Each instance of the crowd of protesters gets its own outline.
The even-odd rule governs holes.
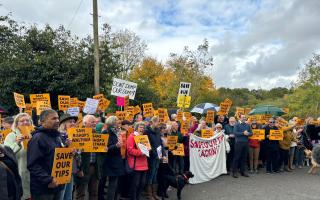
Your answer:
[[[55,148],[68,147],[71,142],[67,134],[67,129],[79,126],[77,118],[64,113],[59,116],[57,112],[49,109],[42,112],[36,122],[26,113],[21,113],[13,117],[3,118],[2,129],[9,129],[13,131],[7,135],[0,147],[0,197],[4,200],[30,199],[35,200],[69,200],[74,199],[78,200],[97,199],[101,200],[130,199],[137,200],[143,198],[151,200],[159,199],[157,193],[159,176],[157,172],[161,164],[168,164],[175,174],[180,174],[190,169],[189,153],[189,138],[190,134],[200,135],[202,129],[212,129],[216,132],[224,132],[230,148],[227,154],[226,164],[228,173],[235,178],[239,178],[239,171],[241,176],[248,177],[250,173],[270,173],[290,172],[307,164],[304,154],[304,149],[311,149],[314,145],[319,144],[320,140],[313,140],[308,133],[307,127],[314,120],[310,118],[306,120],[304,125],[297,125],[296,118],[290,120],[288,126],[284,130],[284,137],[281,141],[269,140],[270,130],[279,130],[278,117],[272,117],[264,124],[260,124],[255,121],[248,120],[244,114],[237,119],[235,117],[217,116],[214,123],[208,125],[204,118],[192,116],[187,134],[181,134],[179,121],[176,114],[172,114],[169,121],[161,124],[158,117],[144,118],[141,114],[137,114],[132,121],[125,120],[121,121],[115,116],[111,115],[105,118],[100,116],[86,115],[81,122],[84,128],[92,128],[94,133],[109,135],[108,145],[105,147],[108,153],[90,153],[74,150],[71,182],[65,185],[59,185],[51,176]],[[178,143],[184,143],[184,156],[177,156],[168,150],[166,139],[168,135],[178,136]],[[151,149],[148,157],[136,146],[134,139],[138,135],[147,135],[150,141]],[[30,125],[36,127],[27,146],[21,133],[21,127]],[[253,129],[265,129],[265,140],[251,139]],[[129,131],[131,127],[135,131]]]

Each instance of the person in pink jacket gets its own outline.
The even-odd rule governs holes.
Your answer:
[[[137,122],[135,125],[135,131],[128,137],[127,142],[127,157],[128,163],[130,168],[134,170],[132,174],[131,185],[130,189],[131,197],[132,200],[139,200],[140,198],[141,193],[146,182],[146,176],[148,168],[148,165],[147,156],[143,154],[141,150],[136,145],[134,140],[134,136],[141,135],[143,135],[145,126],[144,122]]]

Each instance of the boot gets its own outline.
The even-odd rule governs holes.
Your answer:
[[[154,199],[155,200],[159,200],[161,199],[157,197],[157,194],[158,184],[153,184],[152,187],[152,196]]]
[[[156,200],[153,198],[153,194],[152,185],[147,185],[146,188],[146,194],[145,199],[148,200]]]

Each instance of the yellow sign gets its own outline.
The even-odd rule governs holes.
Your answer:
[[[70,102],[69,106],[72,107],[78,107],[78,98],[76,97],[74,98],[70,98]]]
[[[219,113],[223,115],[227,115],[228,114],[229,106],[230,104],[223,102],[221,103],[220,104],[220,108]]]
[[[70,104],[70,96],[60,95],[58,95],[58,104],[59,110],[64,111],[65,111],[69,108]]]
[[[172,153],[173,155],[180,156],[184,156],[185,155],[184,150],[184,145],[182,143],[178,143],[177,145],[177,149],[173,150]]]
[[[161,108],[158,109],[159,122],[161,123],[165,123],[166,122],[166,118],[165,109]]]
[[[51,175],[58,184],[64,184],[69,183],[71,182],[72,168],[73,157],[72,148],[56,148],[55,151],[53,166],[52,170]]]
[[[118,119],[122,121],[125,120],[126,114],[126,112],[124,111],[116,111],[116,116]]]
[[[139,105],[136,105],[134,108],[134,115],[141,113],[141,109]]]
[[[181,122],[181,126],[180,131],[181,129],[181,134],[184,135],[188,134],[189,128],[189,123],[191,123],[187,121],[183,121]]]
[[[263,129],[252,129],[252,131],[253,135],[249,138],[251,139],[264,140],[265,138],[265,130]]]
[[[153,108],[152,103],[146,103],[144,104],[143,105],[143,109],[144,117],[153,117]]]
[[[277,122],[280,127],[283,128],[288,127],[289,124],[288,121],[287,121],[282,118],[278,118]]]
[[[43,101],[47,102],[46,105],[47,105],[51,108],[50,94],[48,93],[44,93],[46,94],[30,94],[30,101],[32,105],[33,108],[36,108],[37,106],[37,102],[39,101]]]
[[[47,110],[51,108],[50,105],[46,104],[49,102],[45,101],[37,101],[36,112],[38,116],[40,115],[42,111]]]
[[[32,112],[33,108],[32,109],[32,104],[26,104],[26,107],[24,111],[26,113],[30,116],[32,116]]]
[[[169,149],[170,150],[174,150],[174,149],[178,142],[178,136],[167,136],[167,145]]]
[[[125,111],[126,113],[125,119],[129,121],[132,121],[134,117],[134,107],[132,106],[128,106]]]
[[[182,108],[189,108],[191,103],[191,96],[182,95],[178,95],[177,106],[177,107]]]
[[[93,137],[92,128],[71,128],[67,129],[68,138],[69,138],[72,140],[71,145],[70,147],[82,150],[84,152],[89,152],[92,150],[93,144]]]
[[[105,97],[104,96],[103,94],[99,94],[94,96],[93,95],[93,99],[100,100]]]
[[[214,136],[214,131],[211,129],[202,129],[201,132],[201,137],[204,138],[210,138]]]
[[[208,110],[206,116],[206,123],[214,123],[214,111],[212,110]]]
[[[183,112],[182,111],[178,111],[177,114],[177,119],[176,117],[177,121],[179,121],[181,124],[183,120]]]
[[[22,108],[26,108],[25,102],[24,95],[20,94],[14,92],[14,96],[15,102],[17,106],[17,107]]]
[[[5,139],[8,134],[12,132],[12,130],[11,129],[8,129],[0,131],[0,144],[3,144]]]
[[[137,146],[138,146],[138,143],[140,143],[147,147],[150,151],[151,147],[151,146],[147,135],[137,135],[139,136],[134,136],[134,139]]]
[[[34,127],[32,126],[21,126],[19,127],[20,133],[24,136],[23,145],[25,150],[26,150],[28,146],[28,142],[30,141],[31,137],[32,137],[31,132],[34,131]]]
[[[80,111],[82,111],[84,107],[86,102],[84,101],[82,101],[78,100],[78,106],[80,109]]]
[[[248,115],[251,111],[251,108],[245,108],[244,113],[247,117]]]
[[[130,101],[129,100],[129,96],[125,96],[124,99],[125,103],[124,106],[124,110],[128,109],[126,108],[129,107]]]
[[[190,112],[183,112],[183,114],[185,118],[186,121],[189,122],[191,121],[192,115]]]
[[[232,100],[231,100],[227,98],[223,101],[226,103],[230,105],[230,107],[233,103]]]
[[[269,139],[270,140],[283,140],[283,131],[281,130],[270,130]]]
[[[106,148],[108,144],[109,134],[93,134],[93,150],[92,148],[91,152],[107,152],[106,149]]]

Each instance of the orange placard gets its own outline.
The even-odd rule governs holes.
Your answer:
[[[251,139],[264,140],[265,138],[265,130],[263,129],[252,129],[252,131],[253,135],[249,138]]]
[[[139,105],[136,105],[134,108],[134,115],[141,113],[141,109]]]
[[[167,136],[167,145],[169,149],[170,150],[174,150],[174,149],[178,142],[178,136]]]
[[[8,134],[12,132],[12,130],[11,129],[8,129],[0,131],[0,144],[3,144],[5,139]]]
[[[191,123],[187,121],[182,121],[181,124],[181,128],[180,128],[182,136],[183,135],[189,134],[188,133],[189,129],[189,125]]]
[[[214,111],[212,110],[208,110],[206,116],[206,123],[214,123]]]
[[[116,116],[119,120],[123,121],[121,120],[125,120],[126,114],[126,112],[124,111],[116,111]]]
[[[204,138],[210,138],[214,136],[214,131],[211,129],[202,129],[201,132],[201,137]]]
[[[270,130],[269,139],[270,140],[283,140],[283,131],[281,130]]]
[[[32,104],[26,104],[26,107],[24,111],[26,113],[30,116],[32,116],[32,111],[33,109]]]
[[[129,96],[125,96],[124,99],[125,103],[124,105],[124,109],[125,111],[128,107],[130,103],[129,100]]]
[[[70,104],[70,96],[62,95],[58,95],[58,104],[59,110],[64,111],[65,111],[69,108]]]
[[[74,98],[70,98],[69,108],[70,107],[79,107],[78,104],[78,98],[76,97]]]
[[[178,120],[181,124],[183,120],[183,112],[182,111],[178,111],[177,114],[177,118],[176,116],[177,120],[177,122]]]
[[[220,104],[220,110],[217,112],[221,115],[227,115],[228,113],[230,104],[223,102],[221,103]]]
[[[91,151],[93,147],[93,133],[92,128],[70,128],[68,129],[67,130],[68,138],[72,140],[71,145],[70,147],[82,150],[84,152],[91,152]]]
[[[73,149],[71,148],[56,148],[55,151],[54,160],[51,175],[58,184],[66,184],[71,182],[72,169],[73,157],[73,152],[72,154]]]
[[[50,105],[46,104],[49,102],[45,101],[37,101],[36,112],[36,114],[39,116],[40,115],[42,111],[46,110],[51,109]]]
[[[137,135],[139,136],[134,136],[134,139],[137,146],[138,146],[138,143],[140,143],[147,147],[150,151],[151,147],[151,146],[147,135]]]
[[[24,95],[17,93],[14,92],[14,96],[15,102],[17,106],[17,107],[22,108],[26,108],[25,99],[24,100]]]
[[[37,106],[37,102],[39,101],[43,101],[48,102],[45,104],[51,108],[50,94],[48,93],[44,93],[46,94],[30,94],[30,101],[32,105],[33,108],[36,108]]]
[[[109,134],[93,134],[93,147],[91,151],[92,152],[107,152],[106,149],[106,148],[108,144]]]
[[[182,143],[178,143],[177,145],[177,149],[173,150],[172,153],[173,155],[180,156],[185,156],[184,149],[184,145]]]
[[[159,122],[161,123],[165,123],[166,121],[165,109],[161,108],[158,109]]]
[[[28,142],[30,141],[31,137],[32,137],[31,132],[34,131],[34,127],[32,126],[21,126],[19,127],[20,133],[24,136],[23,145],[24,149],[26,150],[28,147]]]
[[[82,101],[78,100],[78,106],[76,106],[80,108],[80,111],[83,111],[84,107],[86,102],[84,101]]]
[[[143,105],[143,113],[144,117],[153,117],[154,112],[153,114],[153,108],[152,103],[146,103],[144,104]]]

